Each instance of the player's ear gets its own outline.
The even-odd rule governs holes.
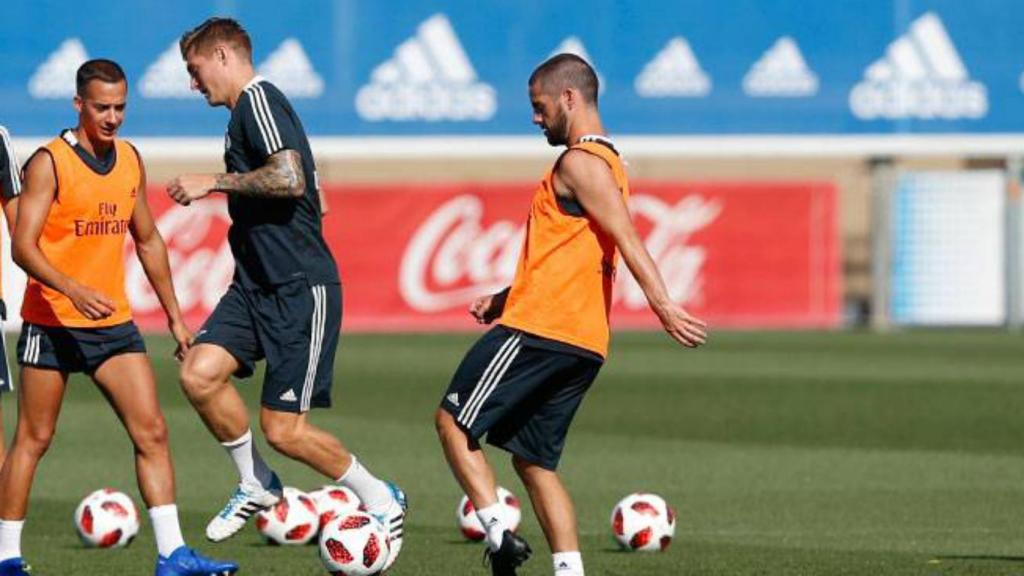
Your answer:
[[[77,112],[81,114],[83,107],[84,103],[80,95],[76,93],[73,99],[73,104]]]
[[[214,48],[213,54],[214,60],[223,65],[227,63],[228,57],[228,51],[226,46],[222,44],[217,44]]]

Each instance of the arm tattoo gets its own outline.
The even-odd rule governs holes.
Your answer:
[[[266,165],[250,172],[217,175],[216,190],[236,195],[260,198],[293,198],[302,196],[305,191],[305,179],[299,154],[295,150],[281,150],[270,156]]]

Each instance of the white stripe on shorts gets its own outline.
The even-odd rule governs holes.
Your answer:
[[[488,387],[484,392],[469,416],[468,421],[464,424],[467,428],[472,427],[482,407],[490,397],[517,356],[521,349],[521,345],[517,342],[516,346],[494,377]]]
[[[314,307],[311,322],[310,349],[306,375],[300,399],[300,412],[310,411],[311,399],[315,384],[325,328],[326,310],[326,292],[324,284],[311,287],[311,291],[314,301]]]
[[[509,337],[494,356],[479,380],[466,404],[460,412],[457,420],[465,426],[469,428],[471,419],[475,418],[474,412],[479,412],[478,405],[483,402],[493,389],[491,385],[496,375],[499,379],[504,373],[503,368],[507,368],[506,360],[510,357],[514,357],[518,352],[519,343],[521,338],[520,334],[516,333]]]

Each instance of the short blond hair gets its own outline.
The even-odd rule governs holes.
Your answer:
[[[239,22],[231,18],[211,17],[196,27],[184,33],[179,42],[182,57],[186,59],[191,51],[204,51],[221,42],[229,44],[237,51],[243,53],[251,62],[252,56],[252,44],[249,35]]]

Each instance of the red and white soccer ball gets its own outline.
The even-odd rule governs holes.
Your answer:
[[[335,517],[362,509],[361,502],[357,495],[350,488],[334,485],[328,485],[309,493],[315,504],[319,515],[319,527],[323,527],[328,522]]]
[[[75,510],[74,518],[76,530],[83,543],[88,547],[111,548],[128,546],[137,534],[140,526],[138,510],[130,497],[124,493],[110,488],[104,488],[93,492],[84,498]]]
[[[334,576],[373,576],[379,574],[383,569],[390,553],[390,542],[387,530],[378,520],[366,512],[354,511],[331,519],[322,529],[319,542],[319,552],[325,568]]]
[[[676,512],[659,496],[647,493],[634,493],[621,500],[615,507],[612,513],[611,521],[614,538],[625,551],[661,551],[668,547],[674,537],[676,525]]]
[[[260,534],[266,538],[268,543],[284,545],[300,545],[308,542],[315,537],[319,527],[319,517],[317,509],[312,498],[300,490],[292,487],[284,487],[282,498],[272,507],[256,514],[256,527]]]
[[[463,496],[456,511],[460,530],[464,537],[473,541],[482,541],[487,535],[476,513],[476,509],[467,496]],[[503,487],[498,487],[497,492],[498,501],[501,505],[505,523],[508,528],[514,532],[518,529],[521,519],[521,505],[519,499],[508,490]]]

